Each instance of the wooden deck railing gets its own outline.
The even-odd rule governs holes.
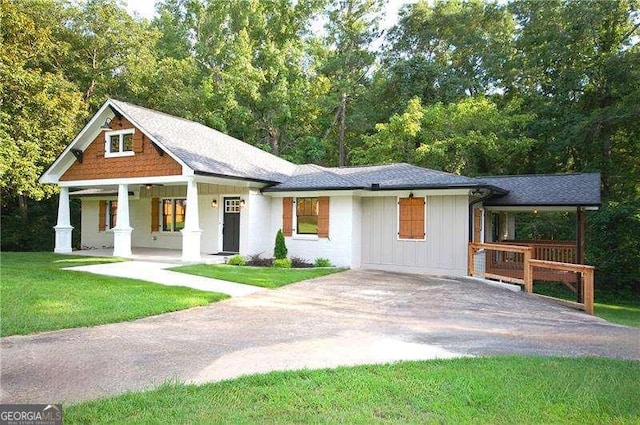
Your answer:
[[[534,249],[532,253],[534,259],[577,264],[577,249],[575,241],[560,241],[548,240],[532,241],[524,240],[520,241],[512,240],[505,240],[500,242],[500,244],[517,245],[528,246]]]
[[[524,285],[525,292],[533,294],[534,274],[538,280],[560,280],[559,276],[570,276],[578,284],[582,298],[582,302],[573,302],[556,298],[535,294],[540,297],[552,299],[562,304],[581,309],[589,314],[593,314],[594,281],[594,267],[585,265],[536,259],[533,258],[533,247],[512,244],[476,243],[470,243],[468,249],[468,276],[476,276]],[[483,259],[480,254],[484,255]],[[579,280],[576,276],[580,276]]]

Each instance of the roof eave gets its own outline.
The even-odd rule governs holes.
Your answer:
[[[238,176],[229,175],[225,174],[208,172],[196,170],[194,170],[194,174],[197,175],[211,177],[223,178],[227,179],[244,181],[253,182],[264,184],[270,184],[272,185],[281,183],[276,181]]]

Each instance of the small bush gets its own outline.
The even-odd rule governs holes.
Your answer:
[[[246,259],[243,256],[239,255],[235,255],[227,259],[227,263],[228,265],[241,266],[245,266],[247,263]]]
[[[274,267],[279,268],[291,268],[291,262],[289,259],[283,258],[285,259],[275,259],[274,262]]]
[[[312,268],[313,264],[310,262],[302,258],[293,256],[290,259],[292,268]]]
[[[247,265],[257,267],[272,267],[273,265],[273,258],[264,258],[260,257],[260,254],[253,254],[248,257],[247,261]]]
[[[274,254],[275,259],[286,259],[288,252],[285,241],[284,235],[281,229],[277,233],[275,241]]]
[[[332,265],[329,259],[325,258],[316,258],[314,263],[314,267],[332,267]]]

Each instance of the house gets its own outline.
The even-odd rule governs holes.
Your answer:
[[[81,245],[88,247],[113,247],[113,256],[131,257],[133,247],[181,249],[183,261],[195,262],[210,254],[238,252],[244,255],[255,254],[272,255],[275,234],[280,228],[284,232],[290,255],[310,259],[326,257],[335,265],[446,275],[466,275],[468,242],[513,239],[514,224],[512,214],[516,211],[575,211],[580,218],[583,210],[597,208],[600,202],[598,173],[544,176],[514,176],[471,178],[400,163],[358,167],[329,168],[311,164],[296,165],[203,125],[110,98],[41,177],[40,182],[59,185],[60,193],[55,252],[66,253],[72,251],[69,212],[69,196],[81,198]]]

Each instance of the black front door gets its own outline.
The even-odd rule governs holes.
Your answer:
[[[224,212],[223,221],[223,252],[239,252],[240,228],[240,212],[241,206],[239,197],[225,197],[223,203]]]

